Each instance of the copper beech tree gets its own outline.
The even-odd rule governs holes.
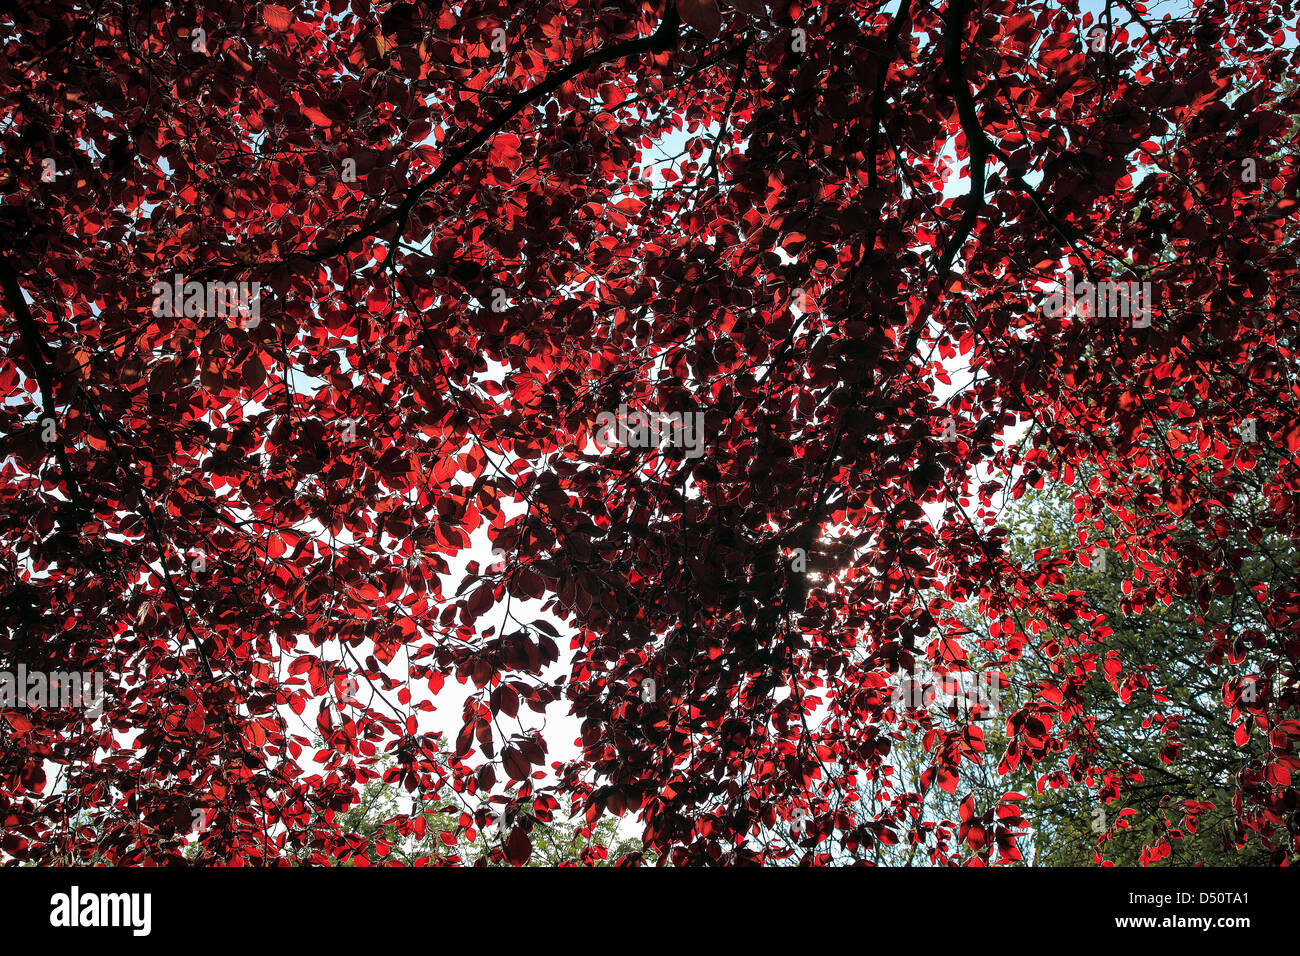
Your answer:
[[[890,846],[932,863],[1021,861],[1032,788],[1074,787],[1115,808],[1145,777],[1092,735],[1098,681],[1123,700],[1148,677],[1107,644],[1114,622],[1190,596],[1239,608],[1231,627],[1205,623],[1202,666],[1217,692],[1197,701],[1232,727],[1229,842],[1289,863],[1297,847],[1300,471],[1295,33],[1291,0],[1195,0],[1187,6],[994,0],[524,2],[84,3],[32,0],[0,13],[0,664],[16,685],[0,711],[0,858],[13,862],[320,864],[385,856],[340,822],[377,774],[407,793],[394,832],[424,837],[440,790],[460,798],[447,844],[475,833],[505,862],[526,862],[536,825],[619,817],[659,864],[872,863]],[[1012,561],[1002,514],[1033,487],[1070,487],[1078,541]],[[104,695],[90,706],[33,705],[33,675],[104,674]],[[1097,608],[1063,574],[1102,559],[1125,576],[1119,607]],[[1141,722],[1174,767],[1190,713],[1169,702]],[[956,679],[994,691],[916,707],[900,686]],[[988,763],[1007,787],[967,793],[965,767]],[[916,779],[895,773],[891,753],[904,740],[925,759]],[[1167,857],[1177,829],[1151,837],[1147,859]],[[1209,806],[1185,800],[1187,830]],[[698,424],[698,455],[676,439]]]

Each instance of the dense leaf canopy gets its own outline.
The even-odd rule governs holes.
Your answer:
[[[1094,735],[1099,711],[1142,691],[1144,733],[1178,735],[1179,720],[1112,636],[1118,619],[1179,607],[1189,669],[1209,690],[1192,701],[1224,729],[1226,841],[1284,864],[1297,847],[1300,624],[1297,308],[1296,48],[1291,0],[1206,0],[1166,13],[1124,0],[1093,8],[1022,0],[780,2],[699,0],[248,4],[45,0],[0,13],[0,665],[107,675],[97,708],[7,706],[0,773],[3,858],[24,861],[342,863],[370,849],[343,821],[378,774],[408,796],[393,833],[425,835],[425,802],[450,789],[463,800],[458,833],[508,823],[496,855],[524,863],[536,825],[620,817],[661,864],[873,861],[890,845],[933,863],[1021,861],[1029,790],[1073,787],[1104,808],[1143,779]],[[1009,548],[1006,509],[1048,484],[1072,496],[1074,535],[1020,557]],[[980,679],[1003,694],[937,708],[908,706],[896,689],[918,674]],[[1104,611],[1066,578],[1104,553],[1123,590]],[[640,411],[678,416],[678,429],[618,431],[602,423]],[[988,763],[1007,787],[966,793],[967,768]],[[1166,831],[1144,847],[1144,863],[1162,859],[1180,835]],[[903,742],[921,755],[918,774],[895,772]],[[1187,799],[1177,809],[1192,823],[1212,805]],[[952,817],[920,809],[949,795]]]

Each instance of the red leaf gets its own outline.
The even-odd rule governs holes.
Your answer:
[[[718,35],[721,25],[721,14],[716,0],[677,0],[677,8],[681,17],[685,22],[711,39]]]
[[[301,110],[302,114],[316,124],[323,127],[329,127],[333,125],[333,121],[318,109],[304,106]]]
[[[34,725],[24,715],[10,710],[5,716],[10,724],[19,736],[28,733]]]
[[[467,602],[467,609],[472,617],[476,618],[487,612],[494,602],[494,587],[490,584],[486,583],[479,586],[470,596]]]
[[[268,3],[263,10],[264,21],[269,28],[276,32],[285,32],[291,29],[295,19],[293,13],[285,7]]]
[[[520,780],[527,779],[532,768],[520,751],[510,747],[505,747],[502,756],[504,765],[511,779]]]
[[[531,855],[533,848],[529,836],[520,828],[515,828],[505,842],[504,851],[507,859],[513,866],[522,866],[526,864]]]

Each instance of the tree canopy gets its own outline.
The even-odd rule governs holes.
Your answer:
[[[7,673],[104,675],[104,695],[90,707],[6,705],[0,765],[0,858],[22,862],[324,864],[385,858],[375,841],[425,837],[427,805],[457,795],[449,840],[506,821],[495,859],[523,865],[557,820],[609,841],[614,818],[657,865],[762,864],[1027,862],[1037,832],[1083,833],[1094,810],[1147,809],[1131,858],[1292,863],[1299,837],[1300,668],[1300,390],[1297,386],[1297,53],[1292,0],[1196,0],[1168,11],[1135,1],[939,0],[573,0],[265,3],[42,0],[0,11],[0,665]],[[358,832],[368,786],[405,794],[382,831]],[[906,688],[935,679],[988,690],[916,707]],[[1052,497],[1052,534],[1032,531],[1037,493]],[[1206,818],[1221,841],[1184,840]]]

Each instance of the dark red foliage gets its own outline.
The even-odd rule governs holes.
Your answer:
[[[509,862],[528,860],[531,824],[564,814],[633,814],[657,859],[672,863],[826,862],[911,838],[917,795],[890,790],[890,741],[916,723],[889,697],[901,670],[1042,655],[1055,674],[1007,719],[1006,772],[1067,753],[1076,784],[1104,765],[1090,746],[1081,678],[1103,668],[1118,690],[1131,675],[1078,594],[1024,586],[1057,580],[1074,551],[1011,563],[996,509],[1031,486],[1101,474],[1077,502],[1081,549],[1103,513],[1124,531],[1107,545],[1136,569],[1128,611],[1202,590],[1257,603],[1265,629],[1206,637],[1239,737],[1266,736],[1272,755],[1237,782],[1235,819],[1289,861],[1296,845],[1300,578],[1274,590],[1241,590],[1230,535],[1294,543],[1300,535],[1300,395],[1294,383],[1297,261],[1296,52],[1291,1],[1200,2],[1182,19],[1149,20],[1141,3],[1117,2],[1099,26],[1070,2],[571,2],[74,3],[48,0],[0,13],[0,340],[0,664],[107,674],[102,716],[71,708],[7,709],[0,778],[4,858],[42,863],[97,858],[123,864],[179,860],[197,812],[202,862],[343,861],[359,849],[335,816],[380,772],[418,799],[449,783],[474,807],[462,825],[483,828],[510,796]],[[925,848],[935,862],[1019,860],[1019,793],[987,805],[968,800]],[[703,453],[593,444],[599,415],[621,406],[703,415]],[[1152,284],[1150,325],[1099,313],[1045,317],[1041,302],[1066,268],[1076,276]],[[983,752],[981,721],[921,727],[932,760],[923,785],[955,792],[960,765]],[[260,282],[256,314],[156,308],[155,284]],[[433,700],[463,685],[468,695],[445,757],[433,732]],[[555,720],[571,712],[581,724],[579,756],[552,769]],[[507,617],[507,603],[541,600],[572,632]],[[994,626],[979,648],[955,612],[968,601]],[[458,573],[472,534],[502,556]],[[793,818],[807,819],[802,841],[767,835]]]

